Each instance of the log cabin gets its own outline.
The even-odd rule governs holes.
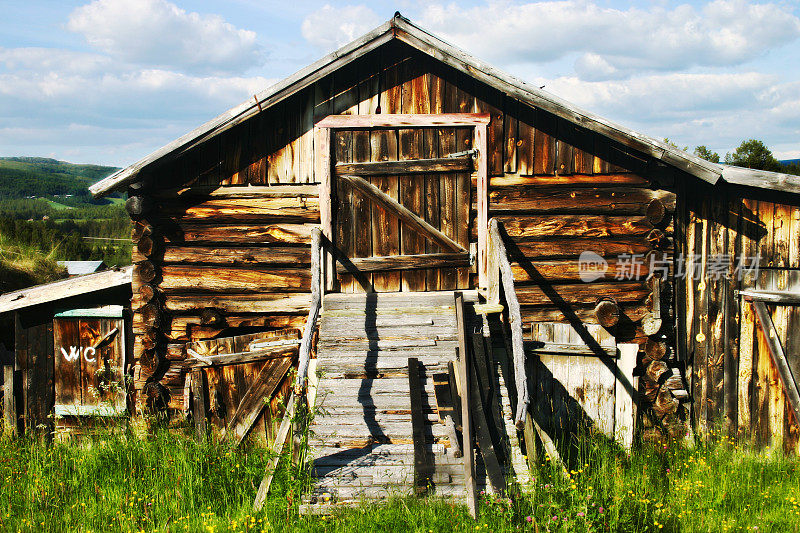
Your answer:
[[[498,464],[523,480],[525,460],[541,445],[552,451],[564,432],[581,420],[619,441],[678,439],[716,427],[794,452],[797,448],[798,313],[792,305],[800,254],[800,181],[797,177],[712,163],[581,109],[472,57],[397,14],[383,25],[89,188],[95,196],[126,190],[133,227],[134,388],[162,398],[172,414],[189,409],[198,425],[210,420],[223,430],[245,432],[258,414],[228,404],[228,418],[213,406],[237,383],[240,402],[281,389],[330,408],[314,420],[320,494],[336,493],[334,500],[379,494],[377,487],[437,486],[474,497],[475,483],[502,490]],[[196,343],[232,346],[236,338],[270,331],[295,347],[296,388],[287,387],[286,369],[265,370],[276,344],[259,348],[263,360],[237,380],[224,380],[208,357],[191,347]],[[347,466],[363,483],[348,483],[336,476]],[[253,361],[231,347],[226,362]],[[458,433],[474,436],[482,454],[472,457],[472,438],[459,440]]]

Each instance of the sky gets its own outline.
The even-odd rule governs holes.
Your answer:
[[[800,158],[800,0],[755,2],[732,0],[697,2],[598,0],[523,1],[420,1],[316,2],[308,0],[82,0],[0,0],[0,156],[43,156],[74,162],[126,166],[391,18],[395,11],[475,56],[590,111],[659,139],[667,137],[681,147],[705,145],[723,155],[748,138],[762,139],[779,158]]]

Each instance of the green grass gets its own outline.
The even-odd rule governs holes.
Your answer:
[[[7,531],[323,531],[342,533],[353,531],[714,531],[797,531],[800,520],[800,464],[796,458],[761,454],[724,442],[693,448],[642,448],[630,457],[606,443],[588,439],[573,456],[575,463],[567,481],[545,459],[537,465],[535,486],[529,495],[512,499],[482,496],[479,521],[471,521],[463,507],[440,500],[394,499],[382,505],[365,505],[326,517],[301,517],[296,513],[300,492],[294,473],[284,466],[280,468],[264,511],[251,513],[251,504],[269,454],[261,449],[235,450],[223,445],[199,444],[181,435],[162,431],[147,439],[135,438],[131,432],[102,432],[81,444],[57,442],[49,446],[30,440],[0,439],[0,530]]]

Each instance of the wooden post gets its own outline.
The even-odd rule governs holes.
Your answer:
[[[486,299],[488,304],[500,304],[500,277],[499,252],[497,240],[497,232],[493,231],[497,224],[497,220],[493,219],[489,222],[490,230],[487,239],[487,256],[486,260],[487,290]]]
[[[431,482],[431,475],[433,471],[431,458],[426,448],[424,427],[426,422],[423,410],[422,389],[420,377],[420,364],[418,358],[408,358],[408,371],[412,428],[412,438],[414,450],[414,476],[415,494],[425,494]]]
[[[333,197],[331,167],[331,136],[332,132],[329,128],[321,127],[315,127],[315,162],[317,167],[315,172],[319,180],[320,226],[323,234],[330,243],[334,243],[332,211],[332,201]],[[335,271],[332,250],[325,252],[322,264],[326,275],[322,285],[328,290],[332,290],[335,279]]]
[[[618,344],[619,356],[617,363],[617,369],[619,376],[616,382],[615,397],[615,413],[614,430],[615,440],[628,450],[632,446],[635,427],[636,409],[636,397],[637,379],[633,375],[639,348],[638,344]],[[621,381],[620,377],[628,382],[627,385]],[[631,393],[626,385],[632,388]]]
[[[487,124],[482,124],[475,127],[475,142],[474,147],[478,150],[477,171],[477,204],[478,212],[477,216],[478,234],[478,265],[479,288],[486,289],[488,285],[487,266],[488,220],[488,165],[487,128]]]
[[[16,435],[18,428],[17,407],[16,396],[18,392],[14,382],[15,374],[14,365],[6,365],[3,367],[4,387],[4,423],[6,430],[11,432],[12,435]]]
[[[294,412],[295,400],[293,391],[287,401],[285,413],[272,447],[273,455],[268,464],[265,475],[260,484],[254,503],[254,511],[258,511],[262,508],[268,494],[273,477],[287,438],[290,432]]]
[[[457,323],[458,345],[458,373],[460,388],[459,394],[461,399],[462,431],[465,485],[467,507],[472,517],[477,519],[477,496],[471,423],[471,408],[469,399],[470,383],[468,367],[469,363],[469,352],[467,346],[463,305],[463,294],[455,291],[455,303]]]
[[[193,405],[192,414],[194,422],[196,434],[199,440],[205,439],[206,435],[206,394],[205,389],[206,385],[204,371],[201,369],[192,370],[192,377],[190,385],[192,391],[193,401]]]

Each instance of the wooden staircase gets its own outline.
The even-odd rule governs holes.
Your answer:
[[[315,483],[305,511],[324,512],[334,506],[393,496],[425,493],[458,498],[465,497],[464,459],[459,455],[460,447],[454,424],[446,416],[459,413],[450,394],[451,372],[447,365],[456,359],[458,337],[454,292],[429,293],[329,294],[325,296],[319,327],[316,370],[319,377],[316,386],[315,416],[311,425],[309,438]],[[465,302],[476,301],[477,293],[465,291]],[[478,475],[477,490],[483,489],[485,476]],[[484,471],[480,462],[475,470]]]

